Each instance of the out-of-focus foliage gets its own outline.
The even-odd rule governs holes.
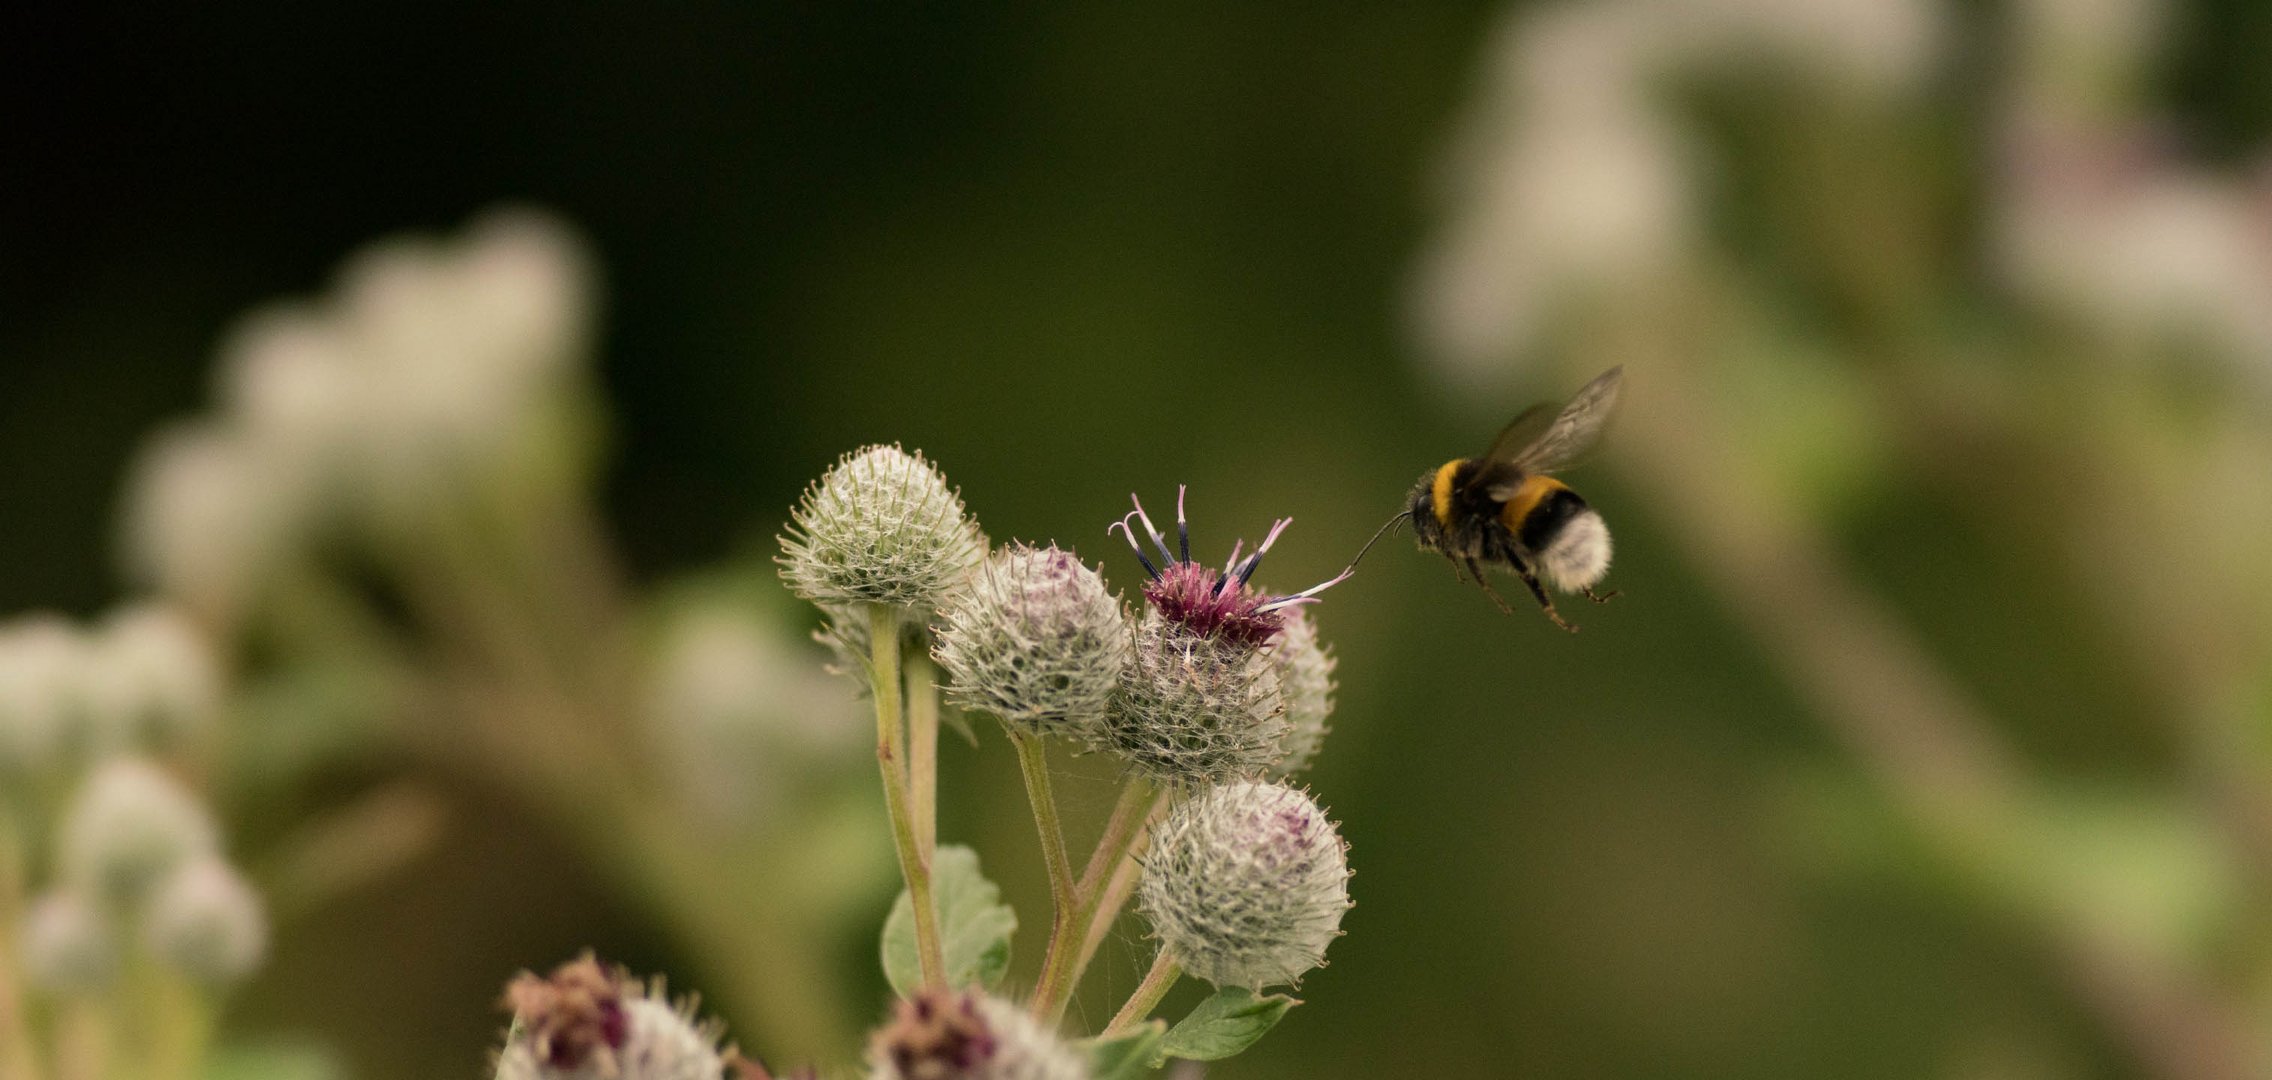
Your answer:
[[[1280,582],[1335,572],[1426,468],[1479,449],[1514,411],[1624,362],[1632,400],[1597,465],[1567,476],[1610,521],[1621,597],[1568,637],[1527,611],[1506,619],[1435,561],[1386,542],[1315,616],[1337,659],[1333,746],[1308,776],[1363,857],[1343,940],[1274,1037],[1216,1070],[1223,1076],[1988,1077],[2258,1075],[2272,987],[2272,657],[2272,204],[2255,167],[2272,130],[2272,14],[2245,3],[1577,0],[1400,8],[1027,6],[984,13],[778,7],[152,12],[78,8],[0,48],[0,108],[15,141],[0,250],[0,610],[105,611],[131,583],[159,584],[224,643],[228,709],[164,731],[278,922],[264,967],[227,1001],[222,1076],[474,1076],[501,975],[592,947],[703,993],[751,1050],[841,1054],[886,1011],[872,935],[893,901],[859,713],[764,561],[800,488],[848,446],[896,440],[934,456],[997,537],[1060,542],[1138,581],[1103,533],[1129,492],[1189,481],[1195,519],[1253,535],[1273,512],[1302,519],[1272,556]],[[1030,830],[1016,771],[989,730],[981,750],[945,740],[941,836],[977,847],[1014,907],[1047,910]],[[546,364],[441,365],[419,342],[370,338],[390,303],[477,322]],[[450,230],[502,201],[551,211],[375,251],[334,277],[339,255],[405,229]],[[1133,921],[1103,946],[1095,982],[1124,991],[1149,957]],[[238,316],[281,295],[325,298],[252,324]],[[294,380],[315,355],[368,381]],[[1012,955],[1035,957],[1048,927],[1026,920]],[[1069,806],[1084,836],[1109,807]]]

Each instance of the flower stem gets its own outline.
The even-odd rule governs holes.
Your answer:
[[[926,987],[941,988],[945,985],[943,955],[932,893],[928,858],[919,842],[910,805],[910,775],[906,767],[906,735],[902,713],[902,682],[898,611],[884,605],[868,605],[873,691],[877,721],[877,755],[897,853],[913,909],[919,965]]]
[[[1128,847],[1095,903],[1095,916],[1090,919],[1081,940],[1075,962],[1076,983],[1080,972],[1084,972],[1125,906],[1141,875],[1139,859],[1144,845],[1141,837]]]
[[[928,655],[920,651],[906,657],[907,713],[910,742],[909,754],[911,799],[916,838],[926,866],[931,864],[936,851],[937,763],[939,728],[939,704],[935,669]]]
[[[1053,924],[1061,924],[1073,916],[1077,903],[1059,812],[1047,766],[1044,744],[1039,737],[1005,725],[1016,752],[1036,823],[1055,910]]]
[[[1125,890],[1116,893],[1109,911],[1103,909],[1113,870],[1119,866],[1137,838],[1160,790],[1139,776],[1127,783],[1079,882],[1073,886],[1069,918],[1055,920],[1031,1010],[1035,1017],[1054,1024],[1060,1019],[1094,950],[1084,947],[1099,919],[1108,923],[1117,916],[1128,895]]]
[[[1182,975],[1180,964],[1173,954],[1163,947],[1159,952],[1150,970],[1127,1001],[1107,1026],[1102,1036],[1108,1038],[1123,1034],[1142,1023]]]

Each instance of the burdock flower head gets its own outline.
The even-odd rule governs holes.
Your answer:
[[[1179,487],[1176,524],[1179,544],[1173,551],[1132,494],[1133,511],[1112,527],[1121,529],[1150,580],[1142,589],[1146,599],[1162,618],[1189,634],[1234,647],[1258,648],[1272,640],[1283,628],[1286,610],[1311,601],[1326,589],[1346,579],[1348,572],[1289,596],[1270,596],[1249,584],[1263,558],[1293,519],[1276,520],[1261,544],[1242,560],[1243,541],[1235,544],[1230,558],[1221,572],[1191,559],[1183,489]],[[1138,521],[1162,558],[1161,566],[1152,564],[1129,521]]]
[[[1346,845],[1322,810],[1303,792],[1274,783],[1237,782],[1218,786],[1178,804],[1155,833],[1140,889],[1140,903],[1162,946],[1186,971],[1219,986],[1255,989],[1293,982],[1320,964],[1348,906]]]
[[[1251,577],[1291,519],[1276,522],[1261,545],[1241,559],[1242,542],[1221,571],[1190,560],[1188,526],[1179,490],[1176,548],[1172,550],[1140,506],[1113,527],[1123,530],[1150,578],[1143,591],[1149,607],[1138,628],[1134,658],[1123,675],[1107,720],[1104,744],[1156,779],[1170,783],[1198,785],[1267,773],[1288,756],[1290,725],[1276,642],[1283,635],[1290,612],[1348,576],[1344,574],[1297,593],[1275,597],[1251,586]],[[1160,555],[1161,565],[1152,563],[1129,521],[1138,521]]]
[[[876,1031],[871,1042],[872,1080],[1083,1080],[1090,1075],[1085,1056],[1040,1025],[1022,1007],[977,991],[926,990],[912,999],[898,1003],[893,1021]]]
[[[1130,634],[1127,615],[1096,573],[1071,553],[1054,547],[1034,548],[1020,544],[999,551],[942,610],[933,653],[952,679],[948,691],[959,704],[990,713],[1027,734],[1065,736],[1092,743],[1129,656]]]
[[[793,593],[822,604],[876,604],[928,611],[985,559],[987,546],[983,534],[966,513],[960,496],[930,463],[895,446],[876,445],[848,454],[809,491],[794,512],[792,528],[782,538],[781,574]]]
[[[659,984],[650,986],[629,978],[622,969],[605,967],[588,954],[556,969],[549,978],[524,973],[509,984],[503,1004],[514,1013],[515,1025],[495,1072],[499,1080],[721,1080],[735,1054],[720,1049],[717,1025],[696,1022],[686,1007],[670,1003]]]

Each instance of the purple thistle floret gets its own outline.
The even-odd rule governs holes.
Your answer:
[[[1242,560],[1243,541],[1235,544],[1229,560],[1221,571],[1191,560],[1188,524],[1184,507],[1184,487],[1179,486],[1177,516],[1178,547],[1171,551],[1163,534],[1153,525],[1136,495],[1130,496],[1135,509],[1110,528],[1121,529],[1150,580],[1142,587],[1145,598],[1161,616],[1199,636],[1255,648],[1267,643],[1284,628],[1284,611],[1295,605],[1313,602],[1322,591],[1348,578],[1350,570],[1297,593],[1273,597],[1249,585],[1263,558],[1293,519],[1276,520],[1263,542]],[[1158,552],[1162,563],[1156,566],[1137,537],[1130,520],[1139,522]]]

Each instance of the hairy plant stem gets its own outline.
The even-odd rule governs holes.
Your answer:
[[[1071,904],[1060,907],[1070,915],[1054,921],[1042,971],[1030,1009],[1035,1017],[1052,1024],[1059,1021],[1095,949],[1087,943],[1100,935],[1097,925],[1110,925],[1126,902],[1128,890],[1112,890],[1118,867],[1129,859],[1160,790],[1141,776],[1128,781],[1080,880],[1070,887]]]
[[[1147,829],[1131,837],[1109,876],[1101,884],[1101,890],[1095,903],[1096,917],[1091,919],[1082,939],[1075,963],[1076,983],[1080,973],[1085,971],[1127,903],[1141,877],[1141,857],[1148,844],[1148,826],[1155,822],[1162,809],[1156,791],[1144,807],[1149,811],[1141,820]]]
[[[1163,946],[1143,980],[1108,1024],[1102,1035],[1107,1038],[1121,1035],[1143,1023],[1181,976],[1180,962]]]
[[[1054,905],[1053,928],[1072,918],[1076,904],[1075,891],[1058,808],[1047,767],[1045,746],[1039,737],[1005,725],[1018,759],[1036,824]]]
[[[937,763],[939,728],[939,708],[936,670],[929,656],[920,651],[906,657],[907,717],[910,743],[909,754],[911,799],[916,838],[926,866],[932,863],[936,851]]]
[[[902,669],[899,646],[900,616],[897,610],[884,605],[868,605],[871,658],[871,687],[877,720],[877,753],[897,854],[913,908],[919,966],[927,988],[945,987],[943,955],[931,886],[929,859],[918,838],[910,800],[911,775],[906,766],[906,735],[902,705]]]

